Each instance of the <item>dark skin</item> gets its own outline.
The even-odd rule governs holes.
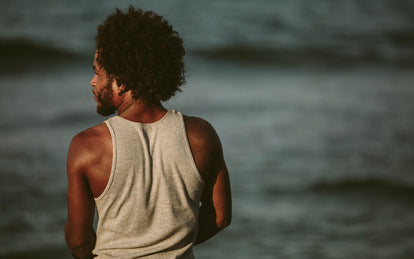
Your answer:
[[[66,240],[74,258],[93,258],[92,252],[96,241],[95,230],[92,228],[95,208],[94,197],[98,197],[104,190],[109,179],[112,163],[112,142],[110,133],[105,123],[83,131],[74,137],[69,148],[67,162],[68,188],[68,218],[65,230]],[[192,153],[197,167],[205,183],[201,198],[201,204],[199,218],[199,232],[197,237],[196,244],[202,243],[230,224],[231,218],[231,196],[229,176],[223,156],[222,148],[219,138],[214,129],[208,122],[200,118],[185,116],[185,124]],[[150,104],[143,101],[134,99],[130,91],[119,94],[125,88],[112,81],[112,90],[111,102],[116,107],[119,116],[132,121],[144,123],[149,123],[157,121],[163,117],[167,111],[160,103]],[[95,63],[95,75],[91,82],[95,93],[99,93],[108,83],[108,79],[104,70]],[[97,97],[98,106],[102,105]]]

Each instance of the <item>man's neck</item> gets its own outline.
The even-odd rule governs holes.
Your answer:
[[[126,119],[137,122],[144,123],[151,123],[155,122],[159,120],[166,114],[167,110],[159,102],[155,104],[150,104],[141,100],[131,100],[128,102],[122,103],[118,108],[118,115]]]

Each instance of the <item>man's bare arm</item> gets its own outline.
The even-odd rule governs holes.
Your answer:
[[[202,243],[210,238],[226,227],[230,224],[232,215],[231,192],[229,176],[223,155],[221,143],[219,138],[213,127],[207,122],[199,118],[190,117],[186,117],[186,123],[189,140],[193,155],[198,168],[205,182],[205,184],[201,198],[202,205],[199,212],[199,232],[197,237],[196,244]]]
[[[92,194],[89,187],[88,182],[85,176],[85,167],[88,163],[88,159],[90,159],[90,155],[85,146],[85,138],[82,133],[74,137],[70,146],[68,154],[67,163],[68,189],[67,193],[68,211],[68,218],[65,230],[65,236],[67,244],[74,258],[93,258],[92,251],[95,245],[96,237],[93,227],[93,223],[95,206]]]

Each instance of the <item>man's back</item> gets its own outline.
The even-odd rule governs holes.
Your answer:
[[[222,173],[228,177],[221,151],[221,147],[217,135],[209,123],[199,118],[185,116],[172,110],[166,112],[162,118],[151,123],[143,123],[133,122],[139,117],[131,116],[115,116],[104,123],[83,131],[73,139],[68,157],[68,172],[74,170],[71,166],[80,167],[75,171],[81,171],[88,188],[95,199],[99,216],[96,244],[94,254],[101,255],[107,251],[110,258],[122,258],[121,253],[130,251],[133,256],[155,253],[159,256],[165,255],[169,258],[173,257],[173,252],[169,254],[165,251],[176,250],[175,255],[184,258],[192,258],[192,245],[204,241],[221,229],[220,222],[226,223],[227,215],[223,214],[227,209],[217,209],[228,204],[221,204],[220,196],[213,197],[213,187],[223,180],[218,178]],[[204,211],[216,211],[205,223],[198,217],[200,200],[204,206]],[[77,157],[74,164],[70,157]],[[162,238],[167,238],[164,244]]]
[[[192,252],[191,247],[196,239],[198,226],[197,221],[200,197],[204,182],[195,165],[187,138],[183,117],[180,113],[171,110],[160,120],[154,123],[138,123],[127,120],[119,116],[113,117],[105,122],[111,132],[113,147],[113,154],[111,174],[109,180],[103,193],[95,199],[99,216],[96,246],[93,253],[99,256],[117,258],[134,258],[140,256],[153,255],[158,258],[163,256],[169,258],[191,258]]]

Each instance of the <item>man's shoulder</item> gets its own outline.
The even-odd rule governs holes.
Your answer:
[[[214,128],[209,122],[204,119],[198,117],[194,117],[184,116],[184,119],[187,131],[188,138],[193,151],[197,151],[207,155],[208,156],[214,156],[221,152],[221,143],[217,133]]]
[[[211,139],[216,137],[216,133],[215,130],[211,124],[207,121],[206,120],[199,117],[195,117],[189,116],[184,115],[184,119],[187,130],[187,134],[191,137],[198,138],[196,139],[203,140],[211,140]]]
[[[74,139],[76,139],[80,141],[89,141],[94,140],[94,139],[103,137],[107,133],[108,129],[104,122],[102,123],[86,129],[80,132],[74,136]]]
[[[214,169],[218,166],[217,162],[220,161],[223,153],[222,149],[221,142],[215,130],[211,124],[207,121],[201,118],[184,116],[185,123],[187,131],[187,134],[193,156],[200,173],[205,181],[209,182],[215,177],[214,173]]]
[[[97,146],[103,143],[109,136],[110,138],[110,133],[105,123],[102,123],[97,125],[90,128],[84,130],[75,135],[72,140],[71,145],[72,146],[76,147],[76,149],[81,149],[85,151],[87,151],[91,149],[96,149],[96,145]]]

